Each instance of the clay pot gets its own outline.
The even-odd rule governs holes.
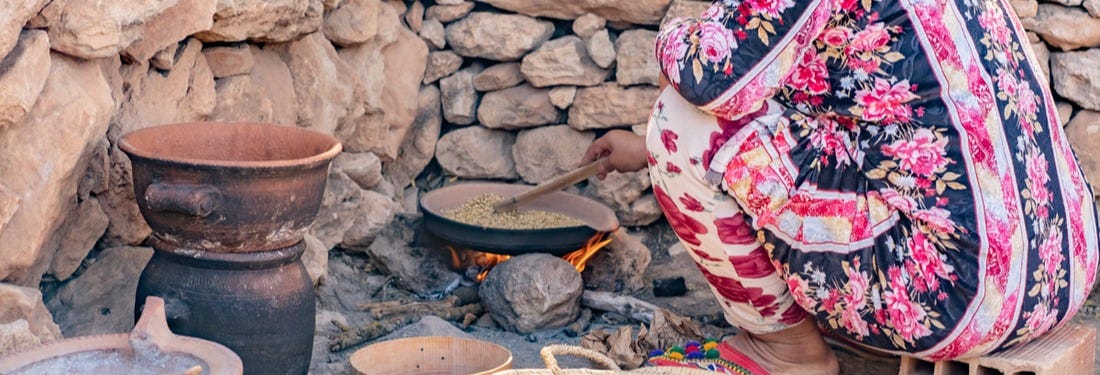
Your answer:
[[[257,252],[289,247],[300,240],[320,209],[330,162],[341,150],[341,142],[330,136],[301,128],[268,124],[203,122],[166,125],[137,130],[122,137],[118,145],[132,160],[135,196],[143,216],[153,230],[151,241],[157,248],[178,248],[218,252]]]
[[[108,374],[185,374],[240,375],[243,370],[241,359],[226,347],[214,342],[172,334],[166,323],[164,300],[154,297],[146,299],[144,312],[131,333],[89,336],[68,339],[0,359],[0,373],[13,375],[22,374],[67,373]]]

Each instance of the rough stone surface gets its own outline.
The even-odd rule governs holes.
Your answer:
[[[1085,0],[1082,4],[1083,6],[1093,18],[1100,18],[1100,0]]]
[[[1067,138],[1074,149],[1086,177],[1090,181],[1100,180],[1100,155],[1095,152],[1100,145],[1100,113],[1088,110],[1082,110],[1066,125],[1065,129]],[[1100,189],[1097,184],[1092,185],[1094,195],[1100,196]]]
[[[469,179],[513,179],[517,177],[516,167],[512,154],[512,150],[516,136],[509,132],[489,129],[482,126],[471,126],[449,132],[441,137],[437,144],[436,151],[436,158],[442,168],[447,174]]]
[[[593,86],[601,83],[610,75],[610,71],[599,67],[588,53],[584,41],[575,36],[565,36],[545,43],[538,49],[523,58],[521,68],[522,73],[533,86],[540,87],[559,85]]]
[[[73,0],[53,1],[42,10],[42,15],[48,22],[48,31],[52,48],[68,55],[88,59],[107,57],[117,53],[143,37],[145,22],[177,2],[170,0],[134,0],[103,2],[96,2]],[[149,52],[150,56],[160,47]]]
[[[538,184],[548,179],[575,169],[579,166],[585,151],[595,138],[594,134],[590,132],[579,132],[565,125],[557,125],[531,129],[522,131],[518,134],[512,151],[517,171],[524,180],[533,184]]]
[[[383,40],[387,39],[387,34],[391,35],[396,31],[397,23],[388,18],[392,15],[386,11],[390,8],[378,0],[347,0],[326,15],[323,24],[324,36],[337,45],[348,46],[364,43],[376,38]]]
[[[131,163],[128,157],[115,146],[109,151],[109,189],[98,197],[102,208],[110,219],[107,232],[101,240],[102,244],[109,247],[114,246],[137,245],[144,241],[152,232],[150,228],[144,220],[135,199],[131,176],[132,172]]]
[[[317,31],[321,28],[324,8],[321,0],[234,0],[232,1],[219,1],[217,10],[214,16],[214,24],[210,30],[198,33],[196,37],[205,42],[234,42],[246,40],[261,42],[286,42]]]
[[[15,46],[20,38],[20,31],[28,21],[36,15],[50,0],[7,0],[4,6],[5,11],[0,13],[0,59],[7,55]]]
[[[251,77],[242,75],[229,76],[218,80],[215,87],[217,98],[217,103],[213,112],[210,116],[211,120],[232,122],[241,121],[261,122],[268,123],[274,122],[274,110],[273,105],[263,88],[255,84]]]
[[[437,248],[416,246],[413,243],[419,223],[417,220],[403,216],[399,216],[384,228],[373,245],[366,250],[377,266],[395,278],[398,285],[423,297],[439,297],[456,288],[461,280],[461,275],[449,270],[450,254]]]
[[[663,217],[663,213],[654,195],[650,193],[643,196],[631,204],[628,210],[620,211],[616,213],[619,219],[620,225],[631,226],[646,226],[652,224]]]
[[[327,184],[320,209],[309,233],[323,242],[324,248],[332,249],[344,238],[345,234],[354,224],[354,218],[371,214],[364,209],[366,200],[365,192],[352,180],[344,174],[330,172],[327,178]]]
[[[366,150],[390,160],[398,155],[398,150],[415,118],[417,110],[417,97],[427,64],[428,48],[414,33],[407,29],[400,28],[396,42],[383,49],[382,53],[385,66],[385,80],[382,93],[382,108],[384,108],[383,127],[378,135],[379,144]],[[354,146],[349,150],[356,150]]]
[[[434,51],[429,54],[423,82],[425,84],[430,84],[442,78],[450,75],[457,71],[461,66],[463,62],[463,58],[451,51]]]
[[[1082,4],[1082,0],[1043,0],[1044,2],[1051,3],[1055,3],[1060,4],[1066,6],[1078,6]]]
[[[220,78],[250,73],[255,64],[252,53],[247,45],[236,45],[234,46],[217,46],[204,48],[202,52],[212,73],[215,78]]]
[[[363,192],[364,201],[359,208],[359,212],[356,216],[343,218],[343,220],[353,220],[352,226],[345,232],[338,246],[343,249],[354,252],[361,252],[370,246],[382,230],[393,221],[396,213],[402,208],[388,196],[369,190]]]
[[[672,19],[683,17],[697,17],[709,8],[712,2],[708,1],[684,0],[673,0],[669,8],[660,22],[662,26]]]
[[[175,63],[175,55],[179,48],[179,43],[165,48],[159,51],[150,58],[149,64],[154,67],[161,70],[171,70]]]
[[[350,179],[356,182],[359,187],[365,190],[371,189],[378,185],[382,180],[382,164],[380,159],[375,155],[371,153],[357,153],[343,152],[334,159],[331,167],[333,171],[347,175]]]
[[[442,49],[446,47],[445,30],[443,24],[436,20],[430,19],[423,22],[423,26],[418,35],[436,49]]]
[[[1043,40],[1053,46],[1066,51],[1084,47],[1093,47],[1100,46],[1100,19],[1092,18],[1084,9],[1064,7],[1060,5],[1043,3],[1039,5],[1037,15],[1033,18],[1022,20],[1024,27],[1039,34]]]
[[[50,71],[50,64],[49,41],[45,31],[31,30],[22,33],[18,39],[18,43],[9,48],[10,52],[6,57],[0,58],[0,130],[21,123],[26,116],[31,110],[43,89]]]
[[[661,20],[669,6],[671,0],[593,0],[559,1],[498,0],[480,0],[498,8],[534,16],[562,19],[573,19],[586,13],[592,13],[611,21],[639,24],[656,25]]]
[[[351,66],[339,58],[332,44],[319,33],[314,33],[287,44],[281,55],[289,68],[294,82],[293,87],[298,100],[298,113],[296,125],[326,134],[333,134],[340,122],[346,120],[352,113],[353,97],[355,81]]]
[[[609,32],[604,28],[585,40],[586,49],[590,56],[597,65],[602,68],[609,68],[615,62],[616,56],[616,52],[615,47],[611,40]]]
[[[587,39],[594,35],[598,31],[605,28],[607,20],[593,13],[587,13],[573,20],[572,30],[574,34],[584,39]]]
[[[277,48],[260,48],[256,46],[249,46],[254,56],[255,65],[249,74],[254,84],[262,88],[267,95],[272,104],[273,122],[277,124],[288,125],[294,125],[297,120],[297,104],[298,100],[294,90],[289,88],[293,87],[293,77],[288,66],[280,57]]]
[[[2,232],[7,223],[8,223],[21,204],[21,199],[9,190],[0,182],[0,232]]]
[[[617,60],[616,80],[620,85],[627,86],[641,84],[657,85],[659,83],[660,69],[655,56],[655,40],[658,32],[641,29],[623,31],[616,41]]]
[[[550,99],[552,104],[559,109],[566,109],[573,103],[577,90],[576,86],[559,86],[550,90]]]
[[[1061,101],[1056,101],[1056,108],[1059,115],[1060,125],[1065,126],[1070,120],[1073,114],[1074,109],[1072,104],[1067,102]]]
[[[386,79],[386,67],[382,52],[383,47],[373,42],[340,49],[337,54],[352,68],[354,75],[358,81],[353,100],[363,107],[363,115],[353,119],[341,125],[338,129],[338,137],[346,141],[357,132],[364,132],[372,136],[381,129],[385,109],[382,104],[383,91]],[[364,138],[365,143],[370,143],[375,138]]]
[[[96,198],[89,198],[78,204],[71,214],[66,217],[65,223],[61,226],[58,247],[56,254],[53,258],[49,272],[59,280],[66,280],[74,273],[108,227],[109,219],[102,209]]]
[[[589,259],[582,274],[586,289],[619,293],[624,294],[629,294],[642,290],[647,286],[644,276],[651,260],[651,253],[649,248],[637,238],[627,233],[625,229],[620,229],[610,234],[611,242]]]
[[[86,170],[78,168],[87,150],[91,149],[107,130],[111,113],[114,109],[110,87],[96,64],[86,64],[55,52],[51,57],[50,74],[36,103],[23,124],[8,127],[0,131],[0,175],[5,177],[3,183],[10,193],[21,200],[21,205],[0,232],[0,243],[4,244],[4,251],[0,252],[0,281],[38,276],[26,274],[39,256],[49,256],[42,253],[52,233],[62,221],[63,210],[68,207]],[[49,168],[44,168],[42,163],[48,163]]]
[[[412,127],[401,147],[397,158],[383,165],[384,175],[398,188],[403,188],[409,185],[426,167],[434,156],[442,125],[441,95],[439,89],[434,86],[425,86],[420,91],[418,101],[418,111]]]
[[[1030,43],[1030,46],[1037,63],[1042,72],[1040,80],[1044,86],[1049,87],[1050,85],[1050,76],[1051,78],[1049,59],[1050,61],[1050,52],[1046,44],[1040,41]]]
[[[459,19],[465,16],[471,12],[475,5],[475,3],[471,1],[463,1],[459,4],[453,5],[435,5],[428,8],[426,12],[426,17],[429,19],[435,19],[443,23],[449,23]]]
[[[202,46],[198,40],[190,39],[182,49],[172,69],[165,74],[142,64],[135,64],[124,67],[123,76],[130,88],[126,100],[122,104],[113,122],[110,136],[112,140],[132,131],[163,124],[200,120],[204,119],[211,114],[216,104],[215,84],[212,73],[201,52]]]
[[[1036,16],[1038,9],[1038,0],[1010,0],[1009,2],[1011,6],[1015,12],[1018,18],[1027,18]]]
[[[57,318],[61,330],[67,337],[126,332],[130,331],[134,324],[134,305],[138,280],[143,269],[153,254],[152,248],[130,247],[107,248],[95,258],[93,263],[79,276],[58,289],[57,293],[46,303],[50,310]]]
[[[468,57],[477,57],[502,61],[517,60],[549,39],[554,30],[554,26],[551,22],[538,20],[524,15],[475,12],[446,27],[446,41],[456,53]]]
[[[19,319],[6,323],[0,323],[0,353],[18,353],[54,341],[48,338],[41,338],[35,335],[32,331],[29,322],[24,319]]]
[[[0,284],[0,305],[5,307],[0,313],[0,323],[9,323],[21,320],[25,321],[31,334],[44,342],[51,342],[62,338],[62,333],[43,301],[41,292],[36,288],[24,287],[8,284]]]
[[[473,77],[480,72],[480,66],[471,66],[440,80],[440,86],[444,116],[447,121],[454,124],[465,125],[471,124],[476,120],[479,97],[474,87]]]
[[[1094,63],[1100,60],[1100,50],[1093,49],[1088,51],[1056,53],[1051,53],[1051,71],[1054,90],[1060,95],[1082,107],[1093,110],[1100,110],[1100,88],[1093,84],[1100,81],[1100,66]]]
[[[418,33],[422,30],[425,12],[425,6],[419,1],[413,1],[405,14],[405,20],[411,30]]]
[[[324,243],[312,235],[306,234],[303,239],[305,243],[306,247],[305,251],[302,256],[302,260],[307,272],[314,286],[323,284],[327,275],[328,261],[328,253],[330,249],[324,246]]]
[[[133,61],[146,61],[162,50],[176,44],[192,34],[210,29],[213,25],[213,17],[217,6],[218,0],[178,0],[178,2],[152,17],[145,22],[141,30],[140,38],[125,48],[122,52]]]
[[[477,112],[479,122],[484,126],[495,129],[506,129],[511,130],[560,123],[563,117],[561,112],[551,103],[550,90],[535,88],[525,84],[505,89],[486,93],[483,97]]]
[[[620,218],[628,216],[631,211],[631,205],[641,197],[652,186],[647,170],[625,173],[613,172],[609,173],[603,181],[594,177],[589,179],[589,183],[585,193],[593,198],[606,204],[615,211]]]
[[[496,64],[485,69],[473,78],[473,83],[475,90],[484,92],[499,90],[516,86],[525,81],[520,69],[520,64],[515,62]]]
[[[595,87],[579,88],[574,102],[569,111],[569,125],[579,130],[586,130],[625,126],[629,126],[647,121],[653,105],[659,95],[659,90],[655,87],[639,87],[625,88],[616,84],[605,84]]]
[[[502,328],[523,334],[527,334],[542,330],[558,328],[573,322],[580,313],[580,298],[583,291],[581,275],[570,264],[559,258],[546,254],[528,254],[519,256],[498,265],[491,270],[479,289],[479,293],[486,310]]]

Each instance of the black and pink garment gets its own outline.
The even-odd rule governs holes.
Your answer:
[[[1096,277],[1098,236],[1094,199],[1061,127],[1052,97],[1042,80],[1024,33],[1007,2],[1000,0],[772,0],[721,0],[699,17],[673,20],[658,34],[657,57],[671,87],[662,94],[649,124],[648,145],[655,193],[671,224],[712,285],[731,322],[753,332],[777,331],[803,320],[807,311],[831,332],[870,347],[936,360],[980,355],[1028,341],[1069,320],[1084,302]]]

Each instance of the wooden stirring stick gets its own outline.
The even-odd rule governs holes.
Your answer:
[[[513,209],[519,205],[549,193],[560,190],[586,179],[598,173],[600,163],[604,163],[604,158],[600,158],[595,161],[569,172],[550,179],[524,192],[512,197],[504,199],[493,206],[494,212],[498,212],[507,211]]]

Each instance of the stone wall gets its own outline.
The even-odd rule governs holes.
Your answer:
[[[122,0],[99,2],[76,0],[8,0],[0,19],[0,288],[12,296],[0,305],[0,353],[66,336],[125,331],[131,323],[133,283],[152,250],[142,246],[150,233],[135,205],[128,160],[115,144],[128,131],[160,124],[191,121],[261,121],[308,128],[338,136],[346,148],[333,164],[322,210],[309,236],[306,262],[316,282],[323,282],[328,250],[363,252],[398,213],[413,210],[421,188],[413,183],[434,160],[447,179],[489,179],[536,183],[573,168],[596,136],[610,127],[642,131],[657,90],[658,71],[652,49],[659,23],[673,15],[698,14],[708,2],[659,0],[476,0]],[[1083,150],[1097,149],[1100,113],[1100,80],[1100,52],[1088,48],[1100,46],[1100,1],[1013,1],[1032,35],[1032,47],[1049,71],[1073,142]],[[649,225],[661,216],[643,171],[590,181],[582,192],[610,204],[625,225]],[[1099,179],[1100,154],[1081,153],[1086,172]]]

